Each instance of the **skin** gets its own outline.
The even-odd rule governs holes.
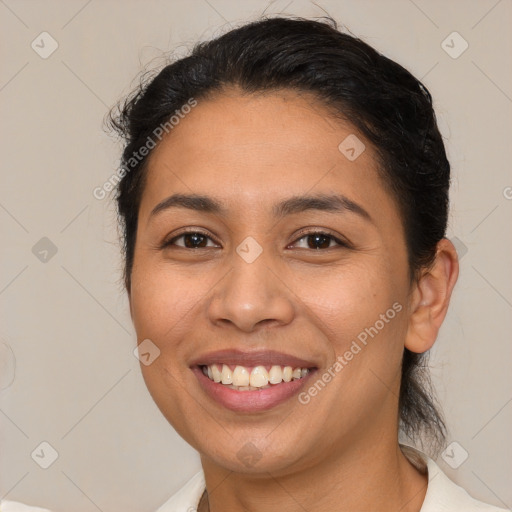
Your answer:
[[[141,367],[145,383],[159,408],[179,434],[200,453],[208,493],[199,510],[262,511],[263,507],[283,511],[420,511],[428,479],[410,464],[398,447],[397,409],[403,346],[420,353],[432,347],[445,314],[459,270],[454,246],[445,238],[439,243],[435,265],[414,285],[409,282],[404,232],[397,205],[379,176],[374,151],[369,143],[357,160],[349,161],[337,147],[351,133],[364,140],[350,124],[333,119],[310,95],[289,91],[245,96],[235,88],[201,101],[162,141],[149,157],[146,183],[141,202],[129,296],[131,313],[139,342],[149,337],[161,352],[151,365]],[[295,397],[267,412],[239,414],[212,401],[202,390],[189,365],[197,355],[224,348],[275,349],[316,362],[319,378],[367,327],[372,326],[396,302],[403,307],[331,381],[305,405]],[[342,194],[368,211],[371,221],[349,211],[335,213],[312,209],[277,218],[272,215],[272,205],[294,195]],[[153,216],[149,215],[158,202],[175,193],[207,195],[221,201],[228,210],[223,215],[175,207]],[[180,235],[181,228],[200,229],[209,235],[197,249],[183,247],[185,238],[175,239],[174,244],[162,249],[162,242]],[[248,235],[255,239],[263,250],[255,262],[247,263],[235,250]],[[312,233],[330,231],[334,237],[351,243],[347,248],[329,238],[320,250],[299,230],[309,227]],[[261,458],[248,466],[236,455],[250,440]]]

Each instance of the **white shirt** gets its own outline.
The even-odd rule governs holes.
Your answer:
[[[420,512],[508,512],[504,509],[498,508],[473,499],[464,489],[457,485],[448,478],[434,461],[417,450],[408,449],[404,451],[413,464],[418,465],[418,456],[426,466],[429,482],[425,498]],[[197,509],[200,499],[205,489],[204,472],[201,470],[190,479],[184,486],[159,508],[156,512],[188,512]],[[2,500],[0,504],[0,512],[52,512],[46,509],[29,506],[16,502]],[[416,461],[413,454],[417,454]]]

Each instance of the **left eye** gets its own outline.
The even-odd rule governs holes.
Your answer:
[[[295,242],[295,244],[302,242],[304,244],[302,248],[318,250],[331,248],[331,242],[333,242],[339,246],[346,246],[346,244],[332,235],[328,233],[320,232],[313,232],[304,235]]]

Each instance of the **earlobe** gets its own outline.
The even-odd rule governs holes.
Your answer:
[[[406,338],[405,347],[414,353],[424,353],[433,346],[448,309],[452,291],[458,278],[459,266],[457,254],[454,246],[448,239],[444,238],[437,245],[436,257],[432,267],[423,274],[415,285],[411,296],[409,324]]]

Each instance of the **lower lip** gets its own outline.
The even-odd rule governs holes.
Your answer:
[[[192,369],[204,391],[214,400],[225,407],[236,412],[256,412],[268,410],[284,402],[300,392],[310,378],[317,370],[313,368],[306,376],[289,382],[285,382],[260,390],[237,391],[219,383],[216,383],[204,375],[200,367],[193,367]]]

